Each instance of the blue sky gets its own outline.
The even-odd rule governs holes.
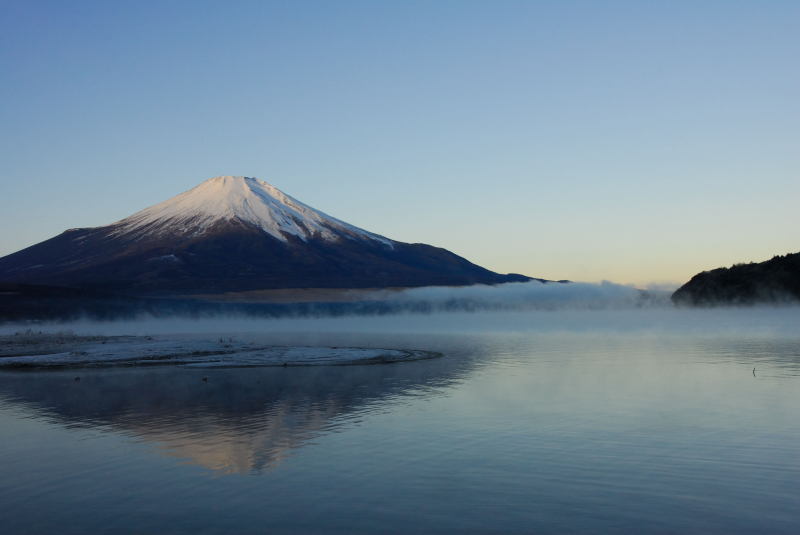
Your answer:
[[[257,2],[56,2],[0,1],[0,98],[0,256],[72,228],[107,224],[221,174],[257,176],[324,212],[394,239],[443,246],[491,269],[551,278],[628,283],[682,282],[699,270],[800,250],[800,98],[800,2],[619,2],[613,1]]]

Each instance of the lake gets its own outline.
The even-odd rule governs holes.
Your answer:
[[[688,310],[661,308],[440,314],[326,319],[258,320],[239,319],[60,325],[51,328],[104,334],[224,333],[264,343],[422,349],[444,353],[443,358],[383,365],[306,367],[193,369],[169,366],[0,372],[0,524],[4,534],[177,533],[798,533],[800,520],[800,308]]]

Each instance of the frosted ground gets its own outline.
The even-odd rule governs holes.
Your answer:
[[[613,284],[544,284],[529,282],[489,286],[480,285],[459,288],[427,287],[386,294],[386,300],[400,304],[426,303],[428,312],[329,317],[315,316],[265,319],[245,316],[206,317],[197,319],[141,317],[133,321],[110,322],[84,321],[60,323],[0,325],[0,367],[49,367],[170,364],[197,367],[348,365],[404,362],[441,356],[425,347],[336,347],[315,343],[316,333],[438,333],[509,332],[585,332],[690,335],[710,336],[743,332],[764,336],[797,334],[800,323],[800,307],[784,307],[693,309],[674,307],[663,292],[644,299],[639,289]],[[291,345],[281,345],[280,334],[305,334],[291,337]]]
[[[70,332],[25,330],[0,337],[0,368],[44,368],[98,366],[140,366],[165,364],[198,367],[302,366],[369,364],[384,364],[438,357],[438,353],[416,350],[339,347],[268,346],[221,337],[215,340],[193,336],[115,336],[77,335]]]

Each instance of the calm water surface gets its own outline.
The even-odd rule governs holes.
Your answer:
[[[446,353],[443,359],[379,366],[196,370],[173,367],[0,373],[0,524],[3,534],[82,533],[800,533],[800,333],[797,309],[781,312],[779,329],[771,328],[776,317],[740,312],[719,316],[652,318],[646,324],[596,317],[584,328],[579,318],[544,315],[437,317],[341,323],[248,323],[239,336],[261,341],[431,349]]]

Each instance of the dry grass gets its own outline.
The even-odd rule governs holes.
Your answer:
[[[185,296],[193,298],[219,302],[258,303],[301,303],[324,302],[350,302],[383,300],[406,288],[373,288],[353,289],[319,288],[271,289],[236,292],[230,292],[219,294],[200,294]]]

